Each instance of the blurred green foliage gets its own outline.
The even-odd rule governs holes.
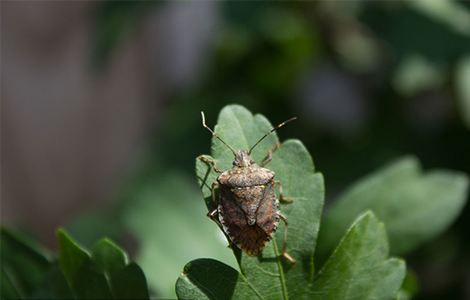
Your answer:
[[[214,38],[208,61],[197,80],[185,88],[173,92],[154,139],[150,141],[146,152],[120,193],[118,205],[106,211],[88,213],[66,226],[80,242],[89,247],[100,237],[106,235],[119,241],[135,255],[149,279],[149,285],[157,296],[174,297],[173,285],[167,285],[177,277],[169,274],[179,274],[186,262],[197,257],[215,258],[235,268],[229,277],[238,272],[236,263],[214,225],[204,218],[205,211],[192,173],[194,157],[207,151],[210,139],[207,132],[200,126],[199,111],[205,110],[209,124],[215,124],[215,114],[228,103],[236,102],[266,115],[275,123],[293,115],[300,117],[298,122],[283,129],[278,135],[298,137],[315,156],[315,167],[323,172],[327,183],[327,213],[330,206],[333,214],[346,202],[356,203],[352,200],[334,200],[348,198],[348,192],[360,186],[361,182],[341,193],[351,182],[392,160],[409,153],[419,157],[424,169],[441,167],[470,174],[470,111],[469,70],[470,39],[468,17],[470,7],[467,1],[319,1],[315,2],[223,2],[217,4],[221,20]],[[468,296],[465,279],[469,276],[470,239],[468,235],[470,208],[459,202],[466,196],[452,197],[455,210],[446,217],[442,226],[430,226],[431,235],[418,244],[410,247],[406,259],[422,286],[402,289],[402,295],[413,295],[419,299],[447,299]],[[47,251],[39,250],[23,238],[18,238],[2,229],[2,291],[13,297],[34,294],[53,297],[73,294],[57,262]],[[353,79],[366,108],[357,130],[349,131],[327,126],[315,115],[322,107],[309,108],[310,98],[299,100],[298,88],[309,73],[319,74],[323,65],[332,66],[337,73]],[[96,26],[92,62],[97,69],[105,68],[114,51],[125,37],[136,33],[149,11],[163,9],[169,2],[107,1],[99,4],[95,14]],[[361,204],[344,220],[340,230],[334,234],[337,242],[362,208],[371,208],[385,224],[395,216],[378,212],[371,207],[378,204],[371,203]],[[393,200],[395,189],[403,189],[387,182],[381,184],[377,198],[386,193],[385,199]],[[423,201],[421,191],[404,195],[419,204]],[[449,228],[459,209],[463,210],[456,223]],[[341,83],[330,77],[333,88],[339,88]],[[444,230],[444,234],[433,241],[428,240]],[[336,245],[332,242],[323,258]],[[421,224],[435,220],[429,216]],[[353,103],[349,97],[342,104]],[[443,272],[435,275],[436,268]]]
[[[102,239],[96,243],[91,251],[86,250],[70,237],[64,229],[58,229],[57,234],[59,249],[57,256],[49,253],[20,233],[1,228],[0,235],[1,262],[2,278],[0,282],[0,295],[2,299],[140,299],[150,299],[145,276],[140,268],[136,263],[128,261],[127,254],[118,246],[108,239]]]
[[[403,255],[413,250],[423,243],[436,237],[455,220],[461,211],[466,201],[468,188],[468,177],[464,174],[447,170],[432,171],[423,174],[416,159],[411,157],[401,159],[377,172],[369,175],[364,179],[354,184],[344,194],[340,195],[330,208],[323,222],[320,240],[320,253],[329,253],[336,244],[342,234],[356,216],[366,209],[371,209],[387,226],[388,235],[390,240],[392,254]]]
[[[43,284],[48,270],[51,264],[50,254],[41,248],[29,238],[23,235],[15,233],[5,229],[1,229],[0,234],[1,259],[2,263],[1,267],[2,271],[1,288],[4,297],[18,298],[27,295],[33,295],[36,290]]]

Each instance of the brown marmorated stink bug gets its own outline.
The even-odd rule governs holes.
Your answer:
[[[279,200],[285,202],[292,202],[292,200],[283,196],[281,183],[274,180],[275,172],[263,167],[271,161],[272,153],[275,149],[271,150],[263,161],[258,166],[250,155],[255,147],[270,134],[287,123],[296,119],[296,117],[291,118],[274,127],[257,141],[248,151],[244,150],[236,151],[224,141],[211,129],[206,125],[204,113],[201,112],[203,127],[209,130],[215,138],[219,140],[231,150],[234,156],[233,166],[231,170],[222,171],[217,168],[215,161],[203,156],[198,158],[211,166],[219,175],[216,182],[212,183],[212,200],[215,208],[208,212],[208,216],[220,226],[228,237],[231,245],[235,245],[252,257],[259,255],[278,227],[279,220],[283,220],[285,224],[284,239],[282,249],[282,256],[292,263],[296,262],[287,252],[286,248],[287,230],[288,225],[286,217],[281,214],[279,206]],[[276,183],[279,187],[280,196],[278,201],[275,191]],[[215,189],[219,190],[219,197],[216,197]]]

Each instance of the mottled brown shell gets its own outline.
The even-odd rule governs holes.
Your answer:
[[[225,232],[233,243],[248,254],[254,256],[259,254],[276,230],[279,222],[279,204],[274,189],[274,172],[258,166],[254,164],[248,167],[235,167],[228,171],[222,173],[218,178],[220,189],[220,197],[218,207],[218,212],[219,220],[222,225]]]
[[[268,169],[260,167],[255,164],[248,167],[234,167],[230,170],[223,172],[217,179],[220,185],[224,185],[230,187],[247,187],[252,186],[263,185],[269,183],[275,176],[274,172]]]

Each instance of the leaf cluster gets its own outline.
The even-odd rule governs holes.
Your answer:
[[[25,237],[2,227],[1,232],[1,286],[1,299],[39,298],[49,299],[149,299],[149,294],[145,277],[139,266],[133,262],[129,262],[127,254],[113,242],[106,238],[99,240],[90,251],[85,249],[72,239],[64,229],[58,229],[57,234],[59,249],[57,255],[53,255]]]

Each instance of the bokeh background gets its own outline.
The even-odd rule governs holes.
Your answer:
[[[154,293],[162,297],[172,297],[174,282],[185,263],[193,258],[213,257],[235,266],[235,261],[217,227],[205,217],[205,208],[193,174],[194,160],[197,155],[209,152],[210,136],[201,126],[199,111],[204,110],[209,124],[215,125],[218,112],[225,104],[239,103],[277,123],[295,115],[300,119],[279,131],[280,138],[294,137],[301,139],[313,155],[317,168],[326,176],[327,205],[352,182],[401,155],[414,153],[426,168],[448,168],[470,173],[470,2],[435,0],[403,1],[228,2],[62,1],[1,1],[1,224],[23,229],[52,249],[56,248],[54,232],[58,226],[66,226],[83,245],[90,245],[99,237],[106,235],[121,243],[143,267]],[[470,208],[468,204],[456,223],[438,239],[427,244],[405,258],[420,280],[417,299],[470,299]]]

